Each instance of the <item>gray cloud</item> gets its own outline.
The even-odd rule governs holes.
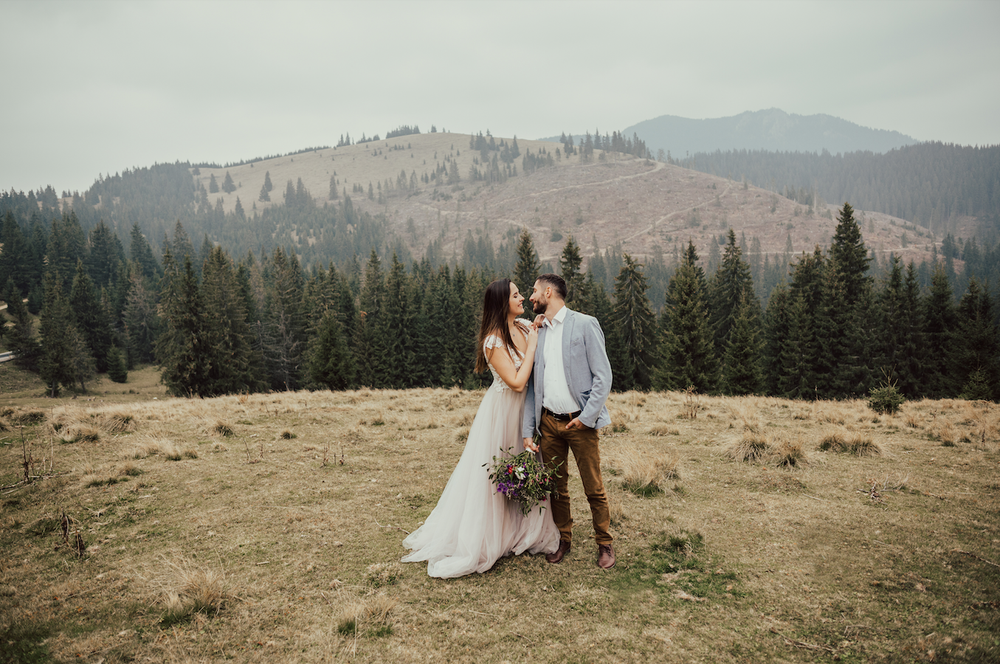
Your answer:
[[[0,46],[0,69],[10,90],[0,108],[4,131],[0,188],[86,189],[97,175],[160,161],[227,161],[335,142],[340,134],[382,133],[402,123],[467,132],[489,129],[496,134],[535,137],[594,128],[609,131],[664,114],[707,119],[772,107],[799,114],[827,113],[870,127],[898,130],[920,139],[983,145],[1000,143],[1000,89],[994,69],[1000,58],[1000,4],[992,2],[192,2],[10,2],[0,3],[0,21],[10,28]]]

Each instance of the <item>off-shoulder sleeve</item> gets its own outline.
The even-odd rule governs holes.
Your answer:
[[[502,339],[495,335],[488,335],[484,341],[484,351],[486,351],[495,348],[503,347],[504,343]]]

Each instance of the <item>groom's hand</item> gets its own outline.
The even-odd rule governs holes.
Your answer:
[[[582,429],[587,427],[583,424],[578,417],[573,419],[567,423],[566,428],[567,430],[576,429]]]
[[[524,448],[532,452],[538,452],[538,446],[534,442],[532,438],[527,437],[523,439],[524,444]]]

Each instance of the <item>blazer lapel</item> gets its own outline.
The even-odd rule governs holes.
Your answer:
[[[572,369],[571,342],[575,320],[574,312],[571,310],[567,310],[566,315],[563,321],[562,340],[562,350],[565,379],[568,385],[572,385],[571,376],[570,376]]]

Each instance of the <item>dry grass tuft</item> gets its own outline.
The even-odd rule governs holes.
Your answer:
[[[25,410],[7,408],[4,412],[4,417],[8,418],[11,424],[25,426],[29,426],[41,423],[46,419],[46,414],[40,410],[31,409]]]
[[[377,563],[368,566],[365,573],[365,583],[373,588],[377,588],[394,585],[402,575],[402,567],[397,563]]]
[[[138,424],[137,420],[131,413],[121,412],[111,412],[105,414],[101,421],[101,425],[108,433],[113,434],[129,433],[136,431]]]
[[[819,450],[824,451],[830,451],[843,453],[849,450],[850,446],[843,434],[837,432],[824,436],[821,440],[819,446]]]
[[[144,471],[135,464],[129,461],[119,466],[118,474],[122,476],[128,476],[133,477],[141,475]]]
[[[210,451],[215,452],[224,452],[228,451],[228,447],[223,443],[219,442],[214,442]]]
[[[796,440],[782,439],[773,449],[776,465],[787,467],[795,467],[807,464],[808,460],[802,446],[801,442]]]
[[[75,424],[62,427],[57,435],[60,442],[64,444],[71,444],[79,442],[98,442],[100,439],[100,432],[94,427],[81,424]]]
[[[183,452],[176,444],[168,440],[161,440],[157,447],[157,453],[169,460],[178,461],[183,458]]]
[[[168,625],[187,620],[196,613],[217,614],[236,599],[223,572],[195,566],[190,560],[182,559],[178,562],[166,561],[167,572],[160,582],[163,588],[161,602],[164,608],[163,622]]]
[[[292,439],[297,438],[297,434],[296,434],[291,431],[286,429],[280,433],[280,438],[283,439],[288,440]]]
[[[636,495],[646,497],[663,493],[666,480],[678,478],[677,467],[680,459],[675,451],[663,451],[640,447],[633,444],[625,444],[615,448],[609,453],[608,462],[615,474],[621,477],[622,488]]]
[[[680,435],[680,430],[674,427],[670,427],[665,425],[658,425],[651,428],[648,433],[649,436],[659,437],[671,435]]]
[[[770,446],[766,437],[760,434],[756,434],[751,432],[745,432],[737,443],[727,451],[727,455],[732,459],[743,462],[753,462],[763,458],[770,452]]]
[[[212,432],[223,437],[229,438],[235,436],[235,432],[231,425],[220,420],[212,427]]]
[[[849,442],[849,450],[851,454],[861,457],[869,457],[882,456],[883,453],[881,447],[869,436],[862,434],[856,434]]]

